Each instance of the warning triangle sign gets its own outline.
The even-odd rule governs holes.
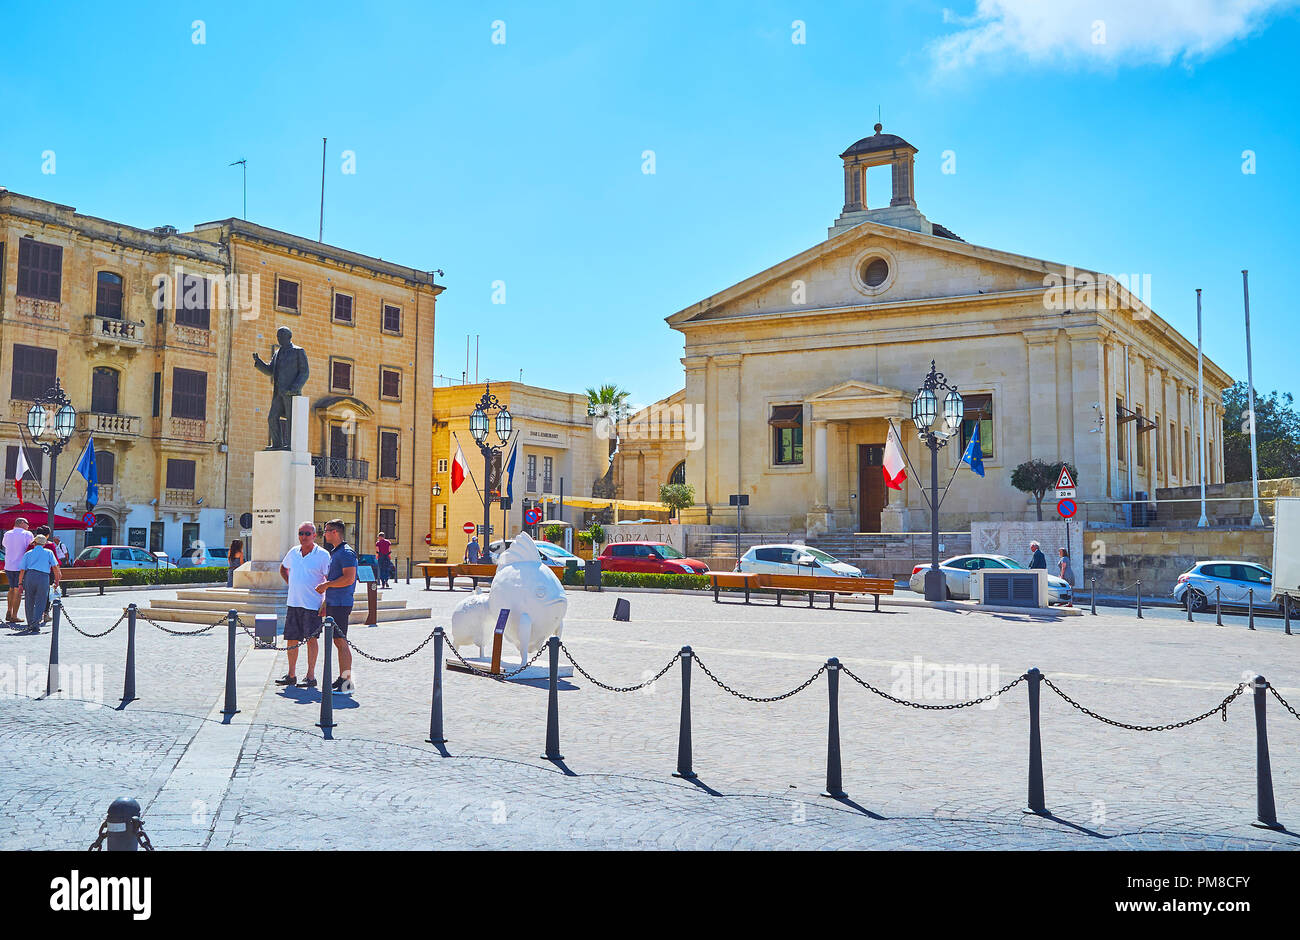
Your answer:
[[[1058,489],[1070,489],[1075,487],[1075,483],[1070,474],[1068,467],[1063,466],[1055,488]]]

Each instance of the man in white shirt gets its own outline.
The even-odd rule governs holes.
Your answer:
[[[321,611],[323,607],[323,599],[316,589],[322,582],[326,581],[331,559],[330,553],[315,543],[316,531],[313,521],[301,522],[298,528],[299,546],[289,550],[282,560],[279,572],[288,585],[288,595],[284,637],[287,643],[288,673],[276,681],[277,685],[313,688],[318,685],[314,675],[322,626]],[[297,647],[305,640],[307,647],[308,664],[306,677],[299,683],[296,677]]]
[[[11,625],[17,622],[21,591],[19,584],[24,555],[34,539],[33,534],[28,529],[28,521],[24,518],[17,518],[13,528],[3,535],[3,546],[5,553],[5,569],[8,587],[6,624]]]

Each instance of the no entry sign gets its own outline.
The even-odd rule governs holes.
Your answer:
[[[463,531],[467,534],[471,534],[475,532],[476,527],[475,523],[471,522],[466,522],[463,526]]]
[[[1069,498],[1058,500],[1057,506],[1057,510],[1061,517],[1068,519],[1074,516],[1077,511],[1077,506],[1074,500]]]
[[[96,518],[93,512],[88,511],[83,514],[81,521],[88,528],[93,528],[96,522]]]

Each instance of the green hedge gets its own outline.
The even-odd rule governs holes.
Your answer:
[[[207,567],[155,569],[123,569],[113,573],[120,579],[119,583],[126,585],[146,585],[225,582],[227,577],[227,569],[224,565]]]
[[[706,575],[686,574],[663,574],[620,572],[602,572],[602,585],[608,587],[637,587],[654,588],[662,590],[704,590],[710,588],[709,579]],[[581,574],[579,580],[573,583],[581,584]]]

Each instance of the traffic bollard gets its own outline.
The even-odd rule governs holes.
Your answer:
[[[323,667],[321,683],[321,697],[320,720],[316,725],[327,732],[334,727],[332,701],[333,689],[332,660],[334,629],[334,619],[328,615],[324,621],[323,640],[324,646]]]
[[[55,597],[52,604],[52,619],[51,640],[47,678],[46,697],[50,696],[59,691],[59,649],[58,644],[62,605],[60,599]],[[37,612],[37,617],[42,616],[41,612]]]
[[[1028,685],[1028,698],[1030,722],[1028,804],[1022,812],[1040,815],[1050,815],[1045,805],[1041,747],[1040,720],[1040,695],[1041,671],[1036,667],[1031,667],[1026,674]]]
[[[443,745],[446,741],[443,729],[443,652],[444,630],[440,625],[434,632],[434,672],[429,737],[426,742],[436,745]]]
[[[559,637],[552,636],[548,639],[549,655],[549,685],[546,736],[546,751],[541,757],[554,761],[563,761],[563,755],[559,753],[558,698]]]
[[[136,604],[132,603],[127,607],[127,645],[123,695],[120,701],[124,704],[136,700],[135,649],[136,630],[138,609]]]
[[[1142,606],[1142,584],[1141,580],[1136,581],[1137,593],[1137,618],[1143,619]]]
[[[1255,630],[1254,617],[1253,594],[1253,587],[1248,590],[1248,629]]]
[[[820,795],[838,799],[846,798],[847,794],[842,788],[842,774],[840,744],[838,696],[840,663],[837,658],[831,657],[826,663],[828,682],[829,710],[828,717],[828,742],[826,772],[826,788]]]
[[[409,587],[411,577],[412,567],[412,558],[408,556],[407,560],[407,568],[405,582]]]
[[[1283,606],[1284,626],[1285,634],[1289,636],[1292,635],[1291,624],[1290,595],[1283,594]]]
[[[1266,725],[1266,693],[1268,685],[1263,676],[1256,676],[1253,682],[1257,745],[1257,819],[1252,825],[1260,828],[1275,829],[1283,829],[1276,817]]]
[[[228,613],[228,645],[226,671],[224,715],[231,716],[239,712],[237,705],[235,647],[238,612],[232,608]]]
[[[135,799],[119,798],[113,801],[109,808],[106,816],[107,834],[105,850],[115,852],[133,852],[139,849],[139,840],[136,833],[136,821],[140,818],[141,806]]]
[[[1223,626],[1222,618],[1221,597],[1221,588],[1216,585],[1216,625]]]
[[[1096,580],[1095,577],[1091,579],[1091,615],[1095,616],[1097,615],[1096,606]]]
[[[1189,588],[1185,593],[1184,597],[1186,609],[1186,616],[1187,622],[1193,622],[1191,596],[1191,591]]]
[[[697,776],[692,767],[692,743],[690,693],[690,672],[693,653],[690,646],[685,646],[680,650],[682,687],[677,765],[677,769],[672,776],[684,779],[696,779]]]

